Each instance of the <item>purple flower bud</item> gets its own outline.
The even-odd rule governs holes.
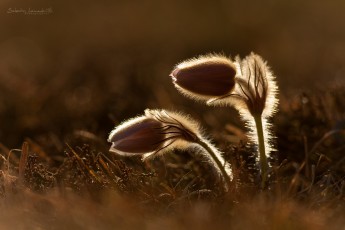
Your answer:
[[[110,151],[124,153],[124,155],[133,155],[140,154],[157,151],[157,149],[161,148],[164,141],[166,137],[164,133],[162,133],[162,126],[161,122],[155,120],[150,118],[144,118],[140,117],[135,119],[124,125],[122,125],[113,130],[110,135],[108,141],[113,143]]]
[[[144,115],[129,120],[116,127],[109,135],[108,142],[113,142],[110,151],[122,155],[141,155],[143,160],[146,160],[165,153],[174,148],[185,149],[189,147],[198,148],[202,150],[203,155],[207,158],[218,174],[224,178],[225,184],[225,188],[227,189],[232,179],[232,172],[229,164],[224,159],[219,151],[206,139],[202,135],[198,124],[187,116],[178,113],[170,112],[163,110],[152,110],[146,109]]]
[[[220,97],[229,94],[233,90],[235,83],[236,68],[232,62],[228,58],[221,56],[216,56],[202,56],[196,59],[189,60],[181,63],[174,69],[170,75],[171,76],[176,87],[184,93],[191,97],[205,99],[211,99],[215,97]]]
[[[182,148],[190,143],[194,143],[200,135],[198,125],[193,121],[182,115],[162,110],[152,110],[146,109],[144,115],[139,117],[133,118],[116,127],[110,134],[108,140],[112,145],[110,151],[124,156],[133,155],[141,155],[145,159],[162,153],[172,148]]]

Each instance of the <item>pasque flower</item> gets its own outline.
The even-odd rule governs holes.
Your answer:
[[[132,155],[141,154],[149,152],[153,152],[157,150],[165,140],[165,135],[161,132],[162,124],[158,121],[151,118],[139,117],[126,122],[112,131],[109,137],[108,141],[112,143],[111,151],[119,153],[123,155]]]
[[[278,88],[273,74],[267,64],[259,55],[252,53],[242,60],[237,56],[235,63],[237,69],[236,84],[235,88],[231,95],[227,100],[227,102],[235,106],[242,114],[242,115],[261,116],[265,118],[271,117],[276,111],[278,100],[277,96]]]
[[[139,155],[145,160],[165,153],[174,148],[185,149],[185,148],[194,147],[198,149],[209,161],[216,171],[223,179],[227,189],[232,179],[232,174],[230,166],[224,159],[219,151],[203,136],[197,123],[188,117],[179,113],[169,112],[165,110],[152,110],[146,109],[144,115],[129,120],[116,127],[109,135],[108,141],[112,143],[110,151],[124,156]]]
[[[170,75],[176,88],[185,95],[194,99],[201,100],[214,100],[221,96],[226,95],[232,91],[235,85],[236,68],[232,61],[225,57],[220,55],[205,55],[207,56],[202,56],[182,62],[176,66]]]
[[[112,143],[110,151],[123,155],[141,155],[144,159],[158,155],[172,148],[183,148],[188,142],[195,142],[200,135],[198,126],[195,122],[179,114],[162,110],[152,110],[146,109],[144,115],[129,120],[116,127],[110,134],[108,141]]]
[[[238,76],[236,76],[236,86],[232,96],[229,101],[232,104],[237,108],[251,131],[249,136],[254,142],[258,144],[258,149],[257,162],[259,163],[260,167],[262,182],[261,187],[265,188],[268,175],[269,164],[267,158],[271,157],[270,154],[272,150],[270,143],[272,136],[270,132],[270,124],[268,119],[274,115],[277,109],[278,103],[278,96],[277,98],[278,89],[275,78],[267,64],[260,56],[252,53],[241,61],[239,57],[236,58],[236,63],[238,72]]]
[[[234,62],[224,56],[212,55],[203,56],[183,62],[177,66],[170,76],[172,76],[175,86],[184,94],[192,98],[200,100],[205,100],[208,105],[230,104],[238,110],[243,120],[245,120],[248,126],[251,131],[249,136],[254,142],[258,144],[259,153],[257,159],[261,169],[262,185],[264,188],[267,178],[269,165],[267,159],[270,155],[271,147],[268,142],[271,138],[268,120],[275,113],[278,103],[277,95],[278,89],[274,76],[267,65],[259,55],[252,53],[242,61],[238,56]]]

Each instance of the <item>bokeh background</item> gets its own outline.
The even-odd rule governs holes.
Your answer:
[[[206,128],[214,127],[213,135],[217,138],[217,132],[228,122],[235,124],[240,121],[233,109],[215,108],[211,109],[182,97],[174,88],[168,76],[174,65],[187,58],[211,52],[221,52],[232,57],[239,55],[243,57],[253,51],[265,58],[277,76],[282,95],[294,96],[300,92],[317,90],[330,85],[343,84],[345,56],[345,0],[325,1],[321,0],[241,1],[220,0],[210,1],[184,1],[180,0],[152,1],[125,0],[83,1],[56,1],[24,0],[20,1],[0,0],[0,143],[9,148],[16,148],[27,138],[61,151],[64,143],[68,141],[68,136],[78,131],[86,131],[105,141],[112,127],[127,118],[141,113],[146,108],[163,108],[183,111],[202,121]],[[53,11],[46,15],[25,15],[21,13],[9,13],[9,9],[30,9],[49,9]]]

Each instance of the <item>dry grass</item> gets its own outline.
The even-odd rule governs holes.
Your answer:
[[[138,158],[117,158],[107,152],[105,140],[98,139],[96,133],[80,132],[75,133],[64,146],[64,154],[46,152],[44,144],[39,144],[29,139],[24,142],[21,149],[8,150],[5,146],[1,145],[1,227],[21,229],[114,229],[134,229],[138,228],[151,229],[209,229],[209,227],[224,229],[341,229],[345,221],[342,214],[345,210],[344,195],[344,171],[345,163],[343,155],[344,149],[344,125],[336,120],[341,121],[344,107],[341,100],[344,96],[344,88],[338,86],[331,91],[307,94],[291,99],[283,98],[280,112],[275,120],[278,146],[277,159],[271,176],[269,189],[261,192],[257,178],[251,147],[242,143],[226,146],[226,157],[233,165],[237,183],[228,193],[224,194],[216,176],[210,173],[208,164],[186,152],[175,152],[145,164]]]
[[[344,36],[344,1],[299,0],[281,1],[200,1],[189,2],[178,0],[164,1],[60,1],[55,3],[41,0],[18,0],[14,6],[13,1],[5,0],[0,2],[0,197],[0,229],[247,229],[342,229],[345,224],[344,184],[345,172],[345,99],[344,66],[345,55]],[[273,120],[277,151],[268,191],[261,191],[252,146],[247,145],[242,124],[237,113],[229,108],[212,108],[191,102],[176,92],[168,76],[175,63],[198,54],[217,52],[234,55],[238,53],[243,57],[252,51],[262,55],[272,67],[281,90],[279,112]],[[232,165],[237,183],[226,195],[207,164],[190,152],[177,151],[146,163],[137,158],[121,158],[109,153],[109,143],[105,142],[111,129],[125,119],[141,114],[145,108],[175,110],[189,114],[201,123]],[[5,12],[9,7],[36,8],[52,7],[54,14],[43,16],[10,15]],[[336,85],[331,79],[339,81]]]

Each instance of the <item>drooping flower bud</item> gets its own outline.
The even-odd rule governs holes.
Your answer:
[[[123,153],[125,155],[131,155],[147,153],[156,151],[164,141],[166,137],[161,131],[162,127],[161,123],[151,118],[141,117],[130,120],[112,131],[109,137],[108,141],[112,143],[111,151]]]
[[[228,94],[230,94],[234,87],[235,83],[236,68],[232,61],[224,56],[216,55],[207,55],[185,61],[177,65],[170,75],[176,88],[185,95],[194,99],[201,100],[214,100],[219,97],[223,97]]]
[[[142,155],[144,159],[155,155],[161,153],[169,148],[175,148],[183,146],[188,142],[194,142],[198,135],[200,136],[198,127],[196,123],[187,118],[176,113],[168,112],[164,110],[149,110],[145,110],[145,115],[128,120],[115,128],[109,135],[108,141],[112,143],[110,151],[123,155]]]
[[[197,148],[208,160],[214,168],[217,173],[224,179],[226,189],[228,187],[232,178],[232,172],[229,163],[226,162],[219,151],[205,138],[203,136],[197,123],[188,117],[177,113],[170,112],[163,110],[152,110],[146,109],[144,115],[129,120],[116,127],[109,135],[108,142],[112,143],[110,151],[124,156],[139,155],[145,160],[162,154],[174,148],[185,149],[192,146]]]

